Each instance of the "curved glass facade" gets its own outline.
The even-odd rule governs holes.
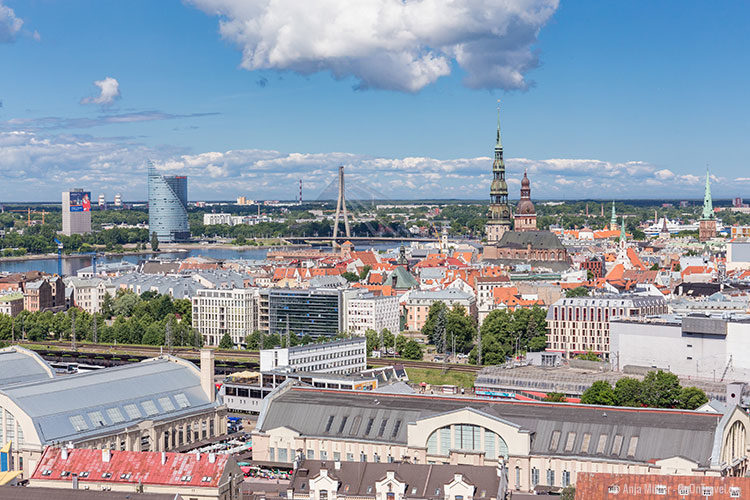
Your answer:
[[[158,240],[162,242],[170,242],[187,240],[190,236],[187,211],[187,176],[164,176],[157,173],[153,165],[149,165],[148,176],[149,228],[150,233],[156,232]]]
[[[494,460],[501,456],[507,458],[508,454],[507,444],[501,436],[490,430],[476,425],[456,424],[443,427],[431,433],[427,442],[427,455],[448,455],[451,449],[463,451],[485,452],[485,459]]]

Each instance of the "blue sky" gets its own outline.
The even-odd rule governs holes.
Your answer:
[[[497,98],[502,100],[503,137],[512,197],[516,197],[523,168],[529,169],[534,198],[701,197],[706,165],[712,169],[715,197],[750,196],[749,143],[750,36],[744,23],[750,13],[747,2],[623,2],[531,0],[501,1],[308,0],[213,0],[161,1],[0,0],[0,178],[5,186],[0,201],[57,200],[62,187],[83,186],[110,199],[119,191],[127,199],[145,198],[145,161],[151,157],[163,171],[188,174],[190,199],[292,198],[302,176],[307,198],[315,198],[333,178],[337,164],[345,164],[353,184],[391,198],[488,198]]]

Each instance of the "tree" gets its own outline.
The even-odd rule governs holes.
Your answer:
[[[447,307],[445,303],[441,301],[435,301],[430,307],[427,318],[421,330],[422,334],[428,337],[430,343],[436,346],[438,351],[442,353],[442,337],[443,333],[442,330],[436,334],[436,325],[437,327],[439,317],[447,312]]]
[[[679,405],[679,400],[681,392],[681,388],[678,377],[671,373],[662,370],[648,372],[642,383],[642,399],[645,406],[656,408],[673,408]]]
[[[369,273],[371,269],[371,266],[367,265],[365,265],[362,269],[359,274],[359,280],[362,281],[366,278]]]
[[[256,330],[246,336],[245,338],[246,350],[259,350],[260,341],[261,333],[259,330]]]
[[[156,252],[159,248],[159,241],[156,233],[155,231],[151,233],[151,238],[150,242],[152,251]]]
[[[696,387],[691,386],[682,388],[682,389],[678,398],[680,408],[685,409],[694,410],[708,402],[708,399],[704,391]]]
[[[595,381],[582,395],[581,403],[586,404],[590,404],[611,406],[615,404],[615,397],[613,389],[610,383],[604,380]]]
[[[661,268],[660,267],[658,263],[656,263],[651,266],[650,270],[654,270],[657,271]]]
[[[407,341],[402,352],[400,352],[401,356],[406,359],[413,360],[421,360],[423,356],[422,349],[418,342],[412,339]]]
[[[365,332],[367,357],[371,356],[373,350],[380,350],[380,341],[379,334],[375,330],[371,329],[367,329]]]
[[[347,280],[347,282],[356,282],[360,280],[359,276],[355,273],[347,271],[341,274],[341,277]]]
[[[576,356],[576,360],[577,359],[588,361],[597,361],[595,362],[601,361],[601,360],[598,355],[597,355],[592,351],[587,351],[586,353],[580,354]]]
[[[573,297],[580,297],[589,296],[589,290],[584,287],[580,286],[575,288],[567,290],[566,293],[566,297],[570,298]]]
[[[550,402],[567,402],[567,400],[564,394],[565,393],[555,392],[548,392],[545,396],[543,400],[543,401]]]
[[[230,335],[229,332],[225,332],[218,345],[219,349],[229,350],[234,348],[234,344]]]
[[[395,340],[395,350],[403,357],[405,357],[403,353],[405,349],[409,339],[407,339],[407,337],[403,335],[398,335]]]
[[[313,339],[309,334],[305,334],[300,340],[300,344],[305,345],[307,345],[313,343]]]
[[[124,293],[118,293],[113,302],[113,311],[116,316],[123,316],[128,317],[132,315],[136,305],[141,301],[140,297],[134,293],[129,291],[124,291]]]
[[[101,312],[102,316],[106,319],[111,319],[114,314],[113,301],[112,297],[109,293],[105,293],[102,303]]]
[[[631,377],[623,377],[617,381],[614,388],[615,402],[618,406],[635,407],[639,407],[643,405],[642,396],[643,390],[642,383],[638,380]]]
[[[576,496],[576,489],[573,485],[569,485],[564,488],[563,489],[560,496],[561,500],[575,500]]]
[[[453,351],[454,344],[457,352],[467,353],[471,350],[477,330],[474,318],[469,316],[463,306],[456,304],[446,315],[446,332],[447,350]]]

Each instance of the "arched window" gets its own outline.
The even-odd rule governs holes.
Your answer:
[[[484,452],[487,460],[495,460],[501,456],[507,458],[508,454],[507,444],[502,437],[490,430],[479,426],[467,424],[456,424],[435,430],[427,439],[427,455],[438,455],[447,456],[451,449],[455,450]]]

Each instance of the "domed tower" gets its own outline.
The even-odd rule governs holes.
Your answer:
[[[511,220],[510,207],[508,203],[508,189],[505,177],[505,167],[503,157],[503,149],[500,132],[500,110],[498,105],[498,120],[495,153],[495,158],[493,164],[493,179],[490,192],[491,197],[489,219],[486,225],[486,234],[488,242],[492,243],[498,242],[506,231],[510,230],[511,224]]]
[[[515,225],[514,229],[517,231],[537,231],[537,223],[535,209],[534,205],[530,198],[530,183],[525,170],[521,185],[521,197],[516,209],[515,217]]]

